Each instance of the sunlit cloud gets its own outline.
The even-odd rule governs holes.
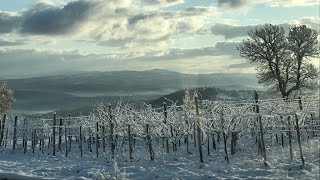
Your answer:
[[[57,72],[77,70],[110,70],[161,68],[169,68],[173,70],[191,72],[205,72],[226,71],[230,72],[251,70],[245,60],[239,57],[239,53],[236,47],[247,34],[250,29],[262,27],[266,23],[274,23],[274,17],[268,21],[262,20],[252,14],[256,8],[264,7],[271,11],[272,7],[285,8],[289,9],[297,6],[305,8],[318,5],[318,1],[312,0],[259,0],[255,1],[245,0],[220,0],[209,3],[202,1],[176,0],[40,0],[27,7],[11,12],[0,10],[0,69],[2,74],[13,75],[24,71],[22,67],[28,64],[41,69],[28,72],[35,74],[48,73],[50,68]],[[302,12],[294,12],[302,15],[287,18],[283,22],[276,21],[278,25],[287,29],[295,25],[300,25],[304,24],[313,29],[319,30],[319,19],[318,14],[306,15]],[[240,12],[247,19],[239,20],[236,15]],[[204,63],[216,63],[205,66]],[[192,67],[198,69],[193,71]],[[254,17],[255,21],[250,20]]]

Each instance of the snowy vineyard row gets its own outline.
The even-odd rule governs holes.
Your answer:
[[[238,139],[245,139],[249,137],[256,140],[259,151],[265,159],[265,141],[276,138],[283,146],[284,136],[288,139],[290,147],[292,138],[308,137],[319,135],[320,125],[319,116],[320,102],[318,97],[308,97],[284,101],[283,99],[258,100],[257,96],[252,100],[238,102],[226,101],[216,101],[202,100],[195,94],[193,98],[186,96],[182,105],[178,107],[174,102],[169,107],[164,103],[162,108],[153,108],[149,105],[145,104],[142,108],[136,109],[130,105],[120,102],[113,108],[109,105],[99,104],[90,116],[72,117],[59,117],[55,113],[51,119],[18,117],[4,115],[0,125],[0,146],[9,147],[14,151],[21,149],[26,153],[31,148],[34,154],[36,149],[40,149],[42,153],[47,152],[53,155],[61,151],[67,156],[75,148],[82,156],[84,151],[84,143],[88,147],[87,152],[95,152],[96,157],[103,156],[116,156],[127,150],[129,159],[135,159],[135,152],[142,149],[146,151],[151,160],[155,159],[156,154],[175,152],[182,146],[190,153],[192,146],[197,147],[201,162],[203,162],[202,148],[207,144],[207,151],[217,148],[217,142],[224,141],[225,158],[228,162],[228,148],[233,155],[236,151]],[[292,159],[292,149],[290,155]]]

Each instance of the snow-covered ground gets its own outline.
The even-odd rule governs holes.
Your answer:
[[[289,159],[288,147],[283,148],[278,144],[273,146],[269,144],[267,147],[267,157],[269,168],[263,165],[261,156],[257,154],[256,145],[251,140],[239,140],[238,150],[235,155],[230,156],[230,164],[227,164],[224,159],[223,143],[221,141],[216,151],[210,150],[211,155],[207,155],[206,147],[204,145],[204,163],[200,163],[197,151],[191,143],[190,146],[190,151],[194,153],[186,153],[185,147],[178,148],[178,152],[167,154],[156,151],[156,157],[154,161],[148,160],[148,151],[134,150],[135,159],[131,162],[127,162],[126,152],[121,152],[122,156],[117,156],[117,162],[112,160],[105,155],[104,157],[95,158],[95,153],[84,152],[84,157],[80,158],[78,153],[72,151],[68,157],[64,157],[64,153],[60,152],[54,157],[47,152],[43,155],[38,151],[34,156],[30,150],[25,155],[21,149],[12,154],[10,149],[0,149],[0,179],[121,179],[125,178],[130,179],[190,179],[319,179],[320,150],[319,152],[320,144],[319,136],[310,140],[303,142],[303,151],[307,165],[302,170],[300,167],[301,163],[297,143],[293,142],[294,156],[294,160]]]

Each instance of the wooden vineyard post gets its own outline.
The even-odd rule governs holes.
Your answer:
[[[149,131],[149,124],[146,124],[146,136],[149,149],[150,157],[151,160],[154,160],[155,156],[155,155],[152,145],[151,137]]]
[[[129,156],[130,162],[133,158],[132,154],[133,152],[132,142],[131,131],[131,127],[129,123],[128,128],[128,134],[129,148]]]
[[[197,123],[195,119],[193,126],[193,137],[194,145],[195,149],[197,146],[196,143],[197,145],[196,134],[196,123]]]
[[[216,150],[216,146],[214,133],[212,133],[211,137],[212,135],[211,139],[212,137],[212,146],[214,150]]]
[[[80,126],[79,131],[79,142],[80,146],[79,144],[80,150],[80,156],[82,159],[82,138],[83,140],[82,133],[82,126]]]
[[[255,115],[255,119],[254,124],[253,122],[255,128],[252,129],[256,132],[253,132],[252,135],[255,136],[255,142],[257,145],[258,149],[258,153],[259,155],[263,153],[262,152],[261,147],[262,149],[261,142],[259,137],[258,128],[258,119]],[[252,109],[255,114],[256,112],[256,105],[254,104]]]
[[[231,143],[230,141],[231,145],[230,149],[231,151],[231,155],[234,155],[235,151],[234,153],[234,132],[231,132]]]
[[[24,120],[24,133],[23,140],[24,154],[27,152],[27,144],[28,146],[27,133],[28,133],[27,130],[27,123],[25,118]]]
[[[31,148],[33,152],[34,155],[34,149],[33,151],[34,147],[34,130],[32,130],[31,133]]]
[[[170,125],[170,132],[172,140],[172,151],[175,152],[176,150],[176,138],[174,136],[172,125]]]
[[[225,159],[229,164],[229,158],[227,148],[227,138],[228,138],[224,130],[224,116],[223,118],[224,114],[224,106],[221,106],[221,109],[219,115],[220,113],[221,128],[222,133],[224,142]]]
[[[109,104],[108,109],[109,114],[110,130],[110,138],[111,146],[112,158],[114,158],[115,150],[115,145],[114,130],[114,126],[112,113],[111,104]]]
[[[16,138],[17,132],[17,124],[18,116],[15,116],[14,125],[13,140],[13,150],[14,152],[16,148],[17,136]]]
[[[282,129],[281,134],[281,143],[283,149],[284,147],[284,135],[283,130],[285,130],[284,127],[281,127],[281,131]],[[282,118],[281,117],[281,119],[282,119]]]
[[[298,99],[298,103],[299,109],[301,112],[303,110],[302,101],[301,97],[299,95]],[[309,139],[309,134],[306,130],[307,137],[308,141]],[[304,126],[305,130],[307,129],[305,128]],[[305,125],[304,123],[303,125]],[[300,133],[300,135],[301,135],[301,134]],[[304,136],[305,136],[305,135],[304,134]]]
[[[209,139],[210,136],[208,132],[207,135],[207,154],[210,155],[210,137]]]
[[[303,110],[302,102],[301,97],[298,97],[298,103],[300,111]]]
[[[236,146],[237,136],[237,132],[231,132],[231,155],[234,155],[236,150]]]
[[[39,129],[40,136],[39,134],[39,150],[40,152],[42,148],[43,136],[43,128],[44,126],[42,122],[41,124],[42,127]],[[40,121],[41,123],[41,117],[42,116],[38,115],[38,121]]]
[[[54,113],[53,120],[52,135],[52,147],[53,155],[54,157],[56,152],[55,145],[56,141],[55,137],[56,131],[55,132],[56,128],[56,113]]]
[[[291,117],[289,115],[288,118],[288,140],[289,148],[290,158],[293,159],[292,143],[292,136],[291,138],[292,135],[290,125],[291,127],[290,119],[291,121]]]
[[[0,141],[1,139],[1,135],[3,130],[2,130],[1,126],[2,128],[1,123],[1,119],[0,121]],[[0,142],[0,148],[2,143],[2,142],[1,140]],[[4,114],[3,117],[7,115],[5,114]]]
[[[102,128],[102,137],[103,151],[105,152],[106,147],[105,136],[105,125],[103,125]]]
[[[63,126],[62,118],[60,118],[59,121],[59,130],[58,128],[59,132],[58,130],[59,137],[58,144],[58,149],[61,150],[62,136],[62,124]]]
[[[45,143],[44,145],[45,141],[45,139],[44,130],[42,134],[42,138],[41,151],[43,155],[44,153],[44,147]]]
[[[167,103],[163,102],[163,106],[164,120],[164,124],[167,124],[167,109],[166,104]],[[166,142],[166,153],[169,153],[169,145],[168,138],[165,138]]]
[[[49,150],[51,142],[51,139],[49,131],[48,134],[48,138],[47,149]]]
[[[41,121],[41,117],[42,116],[38,115],[38,121],[42,122],[41,123],[41,127],[42,126],[39,130],[40,135],[39,136],[39,151],[43,150],[42,149],[43,139],[43,134],[44,132],[43,127],[44,129],[43,121]]]
[[[197,125],[197,135],[198,147],[200,159],[201,164],[202,163],[204,162],[203,159],[202,149],[201,140],[201,127],[199,113],[198,98],[198,94],[195,90],[194,96],[195,102],[196,111]]]
[[[185,120],[185,122],[187,126],[188,127],[187,132],[185,136],[185,143],[187,147],[186,148],[186,149],[189,154],[189,125],[187,124],[189,124],[188,120]],[[185,113],[186,118],[187,116],[187,114]]]
[[[216,150],[216,146],[215,137],[214,131],[215,129],[213,121],[212,123],[212,128],[213,132],[211,133],[212,145],[213,149]],[[210,109],[210,114],[212,114],[212,112]]]
[[[96,141],[95,139],[96,146],[96,156],[98,159],[98,155],[99,141],[99,133],[98,135],[99,131],[99,124],[100,123],[96,122]]]
[[[88,143],[88,147],[90,152],[92,152],[92,132],[90,127],[89,126],[89,130],[88,134],[89,132]]]
[[[71,115],[69,112],[68,117],[68,122],[69,120],[68,125],[69,125],[68,132],[68,140],[69,146],[68,151],[71,152],[72,139],[71,130],[70,125],[71,127]]]
[[[64,129],[64,134],[65,140],[64,138],[65,144],[65,155],[67,158],[68,154],[68,142],[67,138],[68,140],[67,135],[67,128],[65,124]]]
[[[46,133],[48,138],[47,149],[51,148],[50,147],[50,134],[48,133]]]
[[[318,123],[315,122],[315,119],[313,113],[310,113],[312,123],[311,121],[312,125],[313,123],[312,130],[313,137],[315,137],[315,135],[316,127]]]
[[[8,131],[8,126],[6,129],[5,140],[5,144],[4,142],[5,148],[6,150],[7,145]]]
[[[181,140],[182,139],[178,138],[178,143],[180,148],[181,146]],[[180,137],[179,136],[179,135],[176,130],[176,137]],[[177,148],[176,146],[176,150],[177,152]]]
[[[220,139],[220,132],[218,130],[217,135],[217,142],[219,145]]]
[[[3,142],[4,132],[5,128],[6,114],[4,114],[3,117],[2,124],[0,121],[0,129],[1,127],[0,132],[1,132],[0,139],[0,148]]]
[[[299,125],[298,118],[297,114],[295,114],[295,118],[296,126],[297,136],[299,147],[300,156],[302,164],[303,167],[305,165],[304,160],[302,149],[301,144],[300,133],[300,129]]]
[[[32,149],[33,155],[35,152],[36,141],[37,137],[36,139],[37,133],[35,132],[37,132],[35,128],[33,131],[33,134],[32,138],[33,136],[32,145]]]
[[[187,146],[186,149],[187,147],[187,151],[189,154],[189,133],[187,133],[185,141]]]
[[[293,159],[292,143],[292,139],[291,126],[291,116],[287,116],[287,124],[288,134],[287,132],[288,137],[288,141],[289,149],[290,158]],[[285,100],[288,105],[287,99]]]
[[[208,132],[206,133],[207,139],[207,155],[210,156],[210,133]],[[208,105],[205,105],[206,116],[207,122],[207,127],[210,127],[210,124],[208,114],[208,109],[209,109]],[[204,134],[203,132],[202,134]]]
[[[265,146],[264,139],[263,135],[264,136],[263,132],[262,119],[261,115],[260,114],[259,115],[260,111],[258,103],[258,95],[257,91],[254,91],[255,106],[255,110],[258,115],[259,130],[260,132],[260,140],[262,148],[262,153],[264,160],[264,165],[267,166],[266,151]]]

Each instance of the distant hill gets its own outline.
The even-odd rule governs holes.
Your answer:
[[[147,101],[156,98],[160,96],[104,96],[84,97],[76,96],[69,94],[57,92],[28,91],[16,90],[14,94],[16,101],[13,106],[13,113],[19,113],[34,114],[58,111],[67,114],[71,112],[76,113],[73,111],[78,110],[79,114],[83,113],[87,114],[92,111],[93,107],[97,104],[102,102],[107,103],[111,103],[114,107],[118,101],[122,101],[126,102],[137,103],[143,101]]]
[[[193,87],[216,87],[232,89],[252,89],[259,88],[255,74],[224,74],[220,73],[206,74],[187,74],[164,70],[154,69],[156,70],[144,71],[126,71],[104,72],[91,72],[68,75],[50,76],[38,77],[22,79],[8,79],[7,82],[10,88],[17,90],[39,91],[46,92],[59,92],[72,94],[80,96],[112,95],[110,96],[141,94],[139,93],[156,94],[164,94],[178,90]]]
[[[117,102],[121,100],[128,102],[136,107],[140,107],[143,102],[150,104],[154,107],[162,107],[164,101],[169,107],[172,103],[176,103],[177,105],[181,105],[186,92],[188,91],[191,99],[196,90],[199,94],[199,99],[214,100],[235,100],[233,101],[241,100],[245,100],[252,99],[253,91],[251,90],[227,90],[218,88],[210,87],[203,87],[199,88],[194,88],[187,90],[180,90],[157,98],[152,100],[134,100],[128,101],[129,97],[125,99],[117,99],[117,97],[113,97],[115,98],[105,102],[110,103],[111,101],[112,106],[115,107]],[[93,112],[94,108],[95,108],[96,104],[92,104],[89,106],[85,106],[73,109],[61,109],[55,110],[59,116],[66,117],[70,112],[71,116],[88,115]],[[260,98],[269,98],[264,91],[258,91]],[[52,117],[52,112],[44,114],[48,117]]]
[[[87,106],[91,106],[96,103],[103,101],[114,102],[119,100],[125,98],[131,101],[149,101],[163,95],[168,94],[184,89],[199,87],[216,87],[224,89],[240,90],[245,89],[245,90],[260,89],[255,74],[225,74],[221,73],[205,74],[187,74],[159,69],[145,71],[125,71],[103,72],[82,72],[65,75],[49,76],[20,79],[8,79],[7,82],[9,87],[15,91],[15,95],[16,101],[13,107],[14,112],[25,111],[23,112],[34,111],[50,111],[60,109],[73,109]]]
[[[197,91],[199,95],[199,99],[210,100],[231,100],[235,101],[252,99],[253,91],[251,90],[229,90],[212,87],[204,87],[200,88],[194,88],[186,90],[182,90],[162,96],[156,99],[149,102],[153,107],[161,107],[165,101],[167,105],[171,105],[173,102],[180,106],[183,102],[183,99],[187,91],[189,92],[190,98],[193,98],[193,95],[195,91]],[[266,93],[262,91],[258,91],[260,97],[263,98],[267,98],[267,97]]]

